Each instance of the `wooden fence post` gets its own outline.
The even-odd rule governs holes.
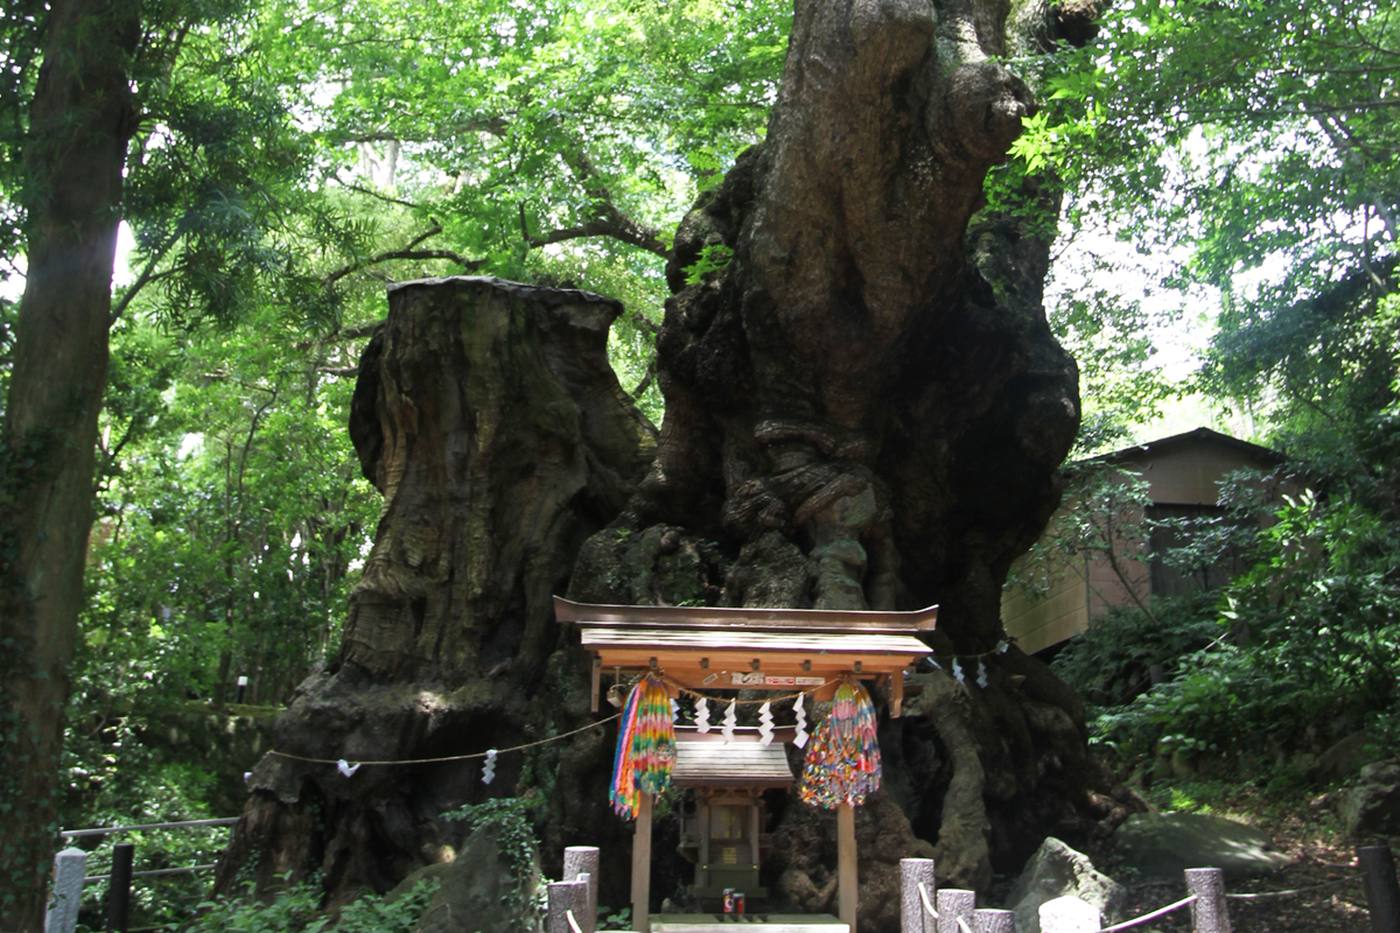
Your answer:
[[[1072,895],[1067,895],[1042,903],[1039,908],[1038,913],[1042,933],[1096,933],[1101,927],[1101,917],[1096,907]]]
[[[933,859],[915,858],[902,858],[900,862],[901,884],[901,933],[924,933],[928,928],[926,917],[919,891],[919,883],[925,884],[932,900],[935,889],[935,863]]]
[[[588,898],[588,889],[587,882],[577,881],[550,882],[547,886],[547,900],[548,908],[547,933],[573,933],[568,920],[567,912],[572,911],[581,929],[583,924],[582,915],[587,910]]]
[[[1187,890],[1197,898],[1190,906],[1193,933],[1230,933],[1231,928],[1225,895],[1222,870],[1218,868],[1189,868],[1184,871]]]
[[[77,924],[82,894],[86,861],[88,853],[75,847],[69,847],[57,853],[54,862],[54,874],[51,893],[44,926],[45,933],[73,933]]]
[[[1364,886],[1371,919],[1372,933],[1400,933],[1400,886],[1397,882],[1395,862],[1389,846],[1366,846],[1357,848],[1358,861],[1364,876]]]
[[[588,904],[586,916],[578,918],[584,933],[595,933],[597,920],[597,896],[599,881],[599,849],[595,846],[569,846],[564,849],[563,876],[564,881],[578,880],[586,874],[588,886]]]
[[[935,904],[939,917],[937,923],[937,933],[960,933],[958,922],[959,917],[971,925],[974,916],[976,897],[975,891],[962,889],[945,888],[937,891]]]
[[[107,898],[107,930],[125,933],[129,927],[130,904],[134,858],[134,843],[120,843],[113,846],[112,863]]]
[[[974,911],[974,920],[971,926],[975,933],[1015,933],[1015,914],[1012,910],[981,908]]]

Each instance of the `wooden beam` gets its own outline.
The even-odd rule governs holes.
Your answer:
[[[937,605],[914,611],[867,611],[769,608],[628,606],[581,603],[554,596],[555,619],[561,623],[583,623],[630,626],[700,628],[749,628],[794,629],[901,633],[935,630],[938,611]]]
[[[595,713],[599,711],[599,699],[601,688],[601,659],[595,655],[592,660],[591,671],[591,690],[590,711]]]
[[[633,929],[641,933],[650,933],[649,908],[652,829],[652,796],[644,791],[640,796],[640,805],[635,823],[631,882]]]
[[[849,804],[843,804],[837,809],[838,833],[838,915],[842,922],[847,924],[852,933],[857,930],[857,895],[858,885],[856,840],[855,835],[854,807]]]
[[[891,718],[902,718],[902,704],[904,696],[904,670],[891,672],[891,689],[889,709]]]

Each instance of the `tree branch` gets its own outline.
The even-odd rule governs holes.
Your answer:
[[[669,258],[670,251],[656,231],[635,221],[617,207],[608,188],[599,178],[596,170],[585,153],[580,151],[566,154],[563,158],[586,194],[595,200],[596,218],[585,223],[555,230],[539,235],[532,235],[528,228],[524,205],[519,205],[519,216],[522,239],[533,249],[574,239],[598,236],[606,236],[637,247],[663,258]]]
[[[145,286],[170,276],[180,270],[180,265],[158,272],[154,270],[183,234],[178,228],[149,259],[136,279],[124,292],[109,316],[109,327],[115,324],[129,307],[136,296]]]
[[[333,174],[330,179],[348,190],[363,194],[381,201],[418,210],[422,209],[423,205],[410,201],[394,197],[354,183],[345,181],[337,174]]]
[[[344,277],[377,264],[392,260],[417,260],[444,259],[452,261],[470,272],[480,268],[485,264],[485,260],[467,258],[453,251],[442,249],[421,250],[416,247],[428,239],[441,233],[443,228],[435,221],[432,226],[399,249],[382,252],[342,267],[328,274],[323,281],[323,285],[328,288]]]

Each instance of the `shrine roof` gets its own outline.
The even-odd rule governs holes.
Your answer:
[[[672,773],[672,783],[679,787],[711,787],[786,788],[795,783],[795,777],[788,763],[784,741],[778,738],[770,745],[762,745],[754,727],[736,727],[732,741],[726,742],[718,727],[706,734],[697,733],[693,727],[678,727],[676,731],[677,757]]]
[[[638,630],[597,627],[584,629],[581,638],[583,647],[593,650],[606,649],[686,649],[719,653],[727,651],[764,653],[890,655],[923,657],[932,651],[914,635],[789,631],[778,632],[749,629],[678,631]]]
[[[937,605],[913,611],[830,610],[806,609],[730,607],[632,606],[578,603],[556,595],[554,602],[556,619],[561,622],[572,622],[582,626],[641,627],[660,630],[671,629],[728,629],[815,632],[906,634],[934,630],[938,609]]]

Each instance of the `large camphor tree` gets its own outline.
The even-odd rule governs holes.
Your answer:
[[[1041,300],[1049,237],[983,205],[984,176],[1004,156],[1034,104],[1032,90],[999,62],[1090,36],[1094,5],[983,0],[798,0],[781,88],[767,134],[681,222],[667,269],[672,292],[657,348],[667,415],[658,439],[632,411],[605,364],[604,339],[616,306],[581,293],[470,279],[412,283],[391,291],[389,317],[363,358],[351,431],[366,472],[385,495],[384,512],[335,665],[305,683],[279,725],[278,750],[306,759],[395,760],[463,754],[543,738],[587,721],[587,665],[551,618],[550,595],[566,590],[583,601],[891,609],[942,606],[935,646],[941,655],[991,652],[1002,638],[998,602],[1009,564],[1036,538],[1059,499],[1055,475],[1079,424],[1077,368],[1049,333]],[[1050,831],[1084,837],[1102,811],[1104,783],[1088,758],[1079,702],[1044,666],[1014,649],[990,657],[988,686],[970,689],[935,671],[913,716],[882,724],[888,787],[864,809],[858,832],[886,844],[862,846],[863,926],[888,923],[891,904],[876,897],[899,856],[935,851],[944,879],[982,887],[996,862],[1010,868]],[[243,873],[322,872],[333,900],[394,884],[417,867],[444,858],[454,838],[441,810],[514,790],[537,798],[546,863],[563,843],[598,843],[621,858],[628,834],[606,810],[611,737],[600,730],[503,760],[491,789],[460,763],[365,767],[348,779],[328,764],[275,754],[265,758],[219,878],[226,889]],[[795,844],[825,830],[794,805],[781,817],[791,853],[778,863],[780,893],[800,906],[819,907],[830,896],[819,847]],[[1027,180],[1021,197],[1054,206],[1054,190]],[[622,872],[605,873],[605,902],[618,903]]]

